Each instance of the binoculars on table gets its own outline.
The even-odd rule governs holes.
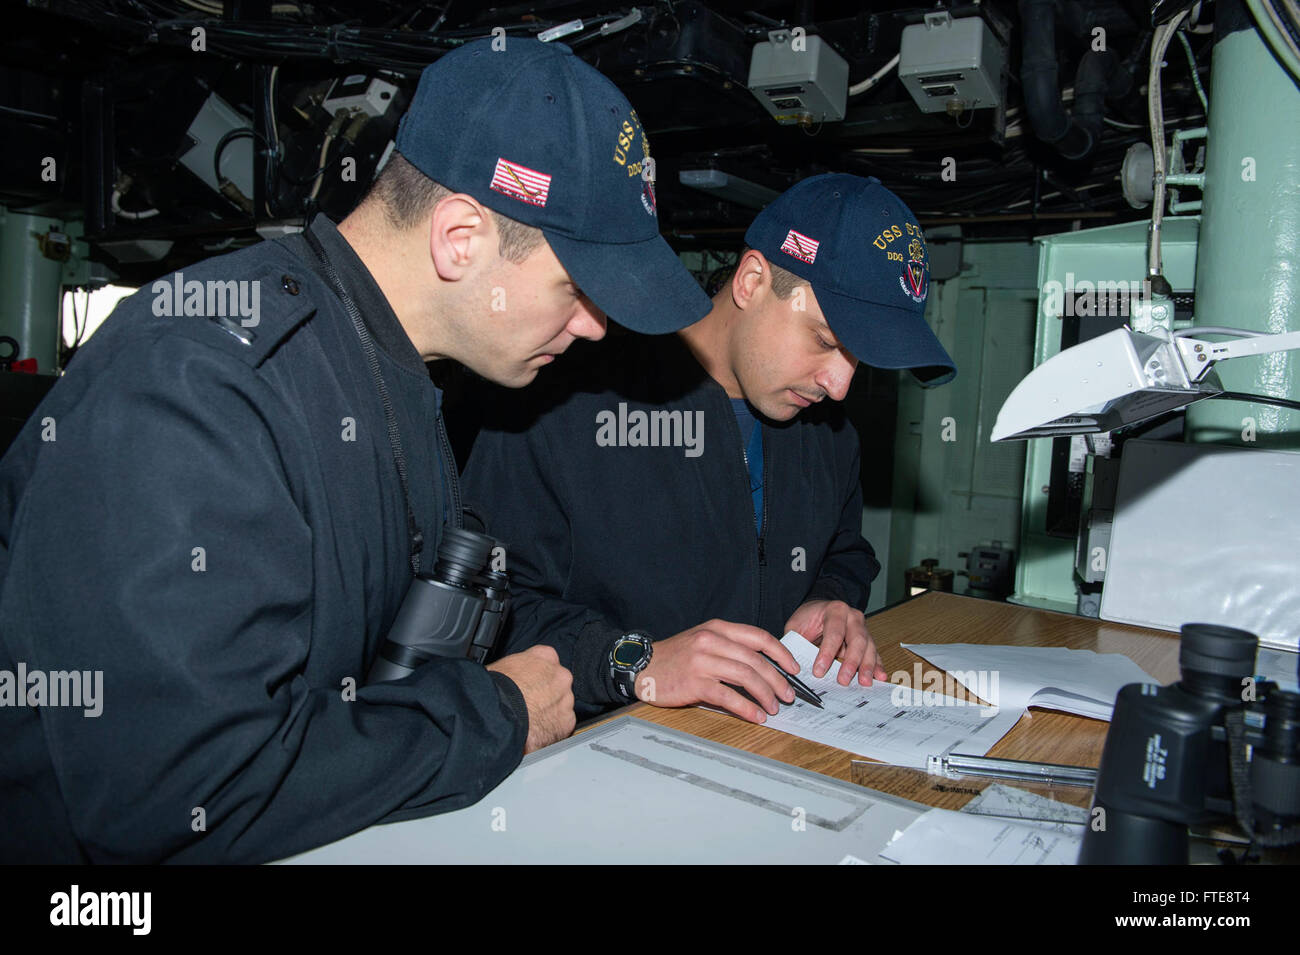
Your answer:
[[[1189,623],[1181,628],[1180,682],[1167,687],[1133,683],[1119,690],[1101,761],[1090,822],[1078,860],[1080,864],[1188,864],[1189,826],[1236,821],[1255,846],[1266,848],[1300,843],[1300,693],[1284,691],[1272,682],[1255,683],[1256,635],[1232,627]]]

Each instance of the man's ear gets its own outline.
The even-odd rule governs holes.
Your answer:
[[[454,194],[443,198],[436,203],[429,220],[430,228],[429,238],[431,259],[439,278],[445,281],[458,281],[476,266],[482,266],[489,256],[494,256],[498,241],[495,222],[487,210],[472,197],[465,194]]]
[[[733,275],[731,286],[731,292],[734,304],[741,310],[750,307],[766,295],[771,283],[771,269],[765,257],[757,250],[749,249],[742,256]]]

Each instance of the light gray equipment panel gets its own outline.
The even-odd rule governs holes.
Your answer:
[[[283,861],[308,864],[533,863],[715,863],[836,864],[851,855],[864,862],[886,863],[877,855],[898,830],[904,830],[926,807],[630,717],[623,717],[530,755],[504,782],[475,805],[454,812],[369,828],[342,840]]]
[[[997,107],[1001,102],[1001,83],[1005,54],[999,41],[979,16],[953,19],[944,11],[926,14],[924,23],[905,26],[900,41],[899,79],[924,113],[948,111],[950,104],[965,109]]]
[[[844,59],[818,36],[789,36],[787,31],[772,31],[769,41],[756,44],[752,52],[747,86],[778,122],[784,125],[841,121],[845,117],[849,68]]]
[[[1131,440],[1124,444],[1100,613],[1102,619],[1172,630],[1190,621],[1239,627],[1274,645],[1295,647],[1300,637],[1300,509],[1300,453],[1174,442]]]

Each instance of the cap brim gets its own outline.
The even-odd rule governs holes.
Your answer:
[[[712,308],[712,302],[661,235],[639,242],[616,244],[580,241],[543,228],[543,232],[553,252],[578,286],[606,315],[624,327],[647,334],[663,334],[677,331],[703,318]]]
[[[836,337],[859,360],[871,366],[888,369],[909,369],[922,386],[931,387],[947,383],[956,376],[955,364],[922,316],[908,309],[864,301],[814,287],[817,302]]]

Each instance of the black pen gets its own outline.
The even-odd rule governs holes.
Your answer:
[[[794,690],[797,697],[819,708],[825,708],[816,692],[794,676],[788,673],[778,664],[768,656],[760,651],[760,655],[783,675]]]

